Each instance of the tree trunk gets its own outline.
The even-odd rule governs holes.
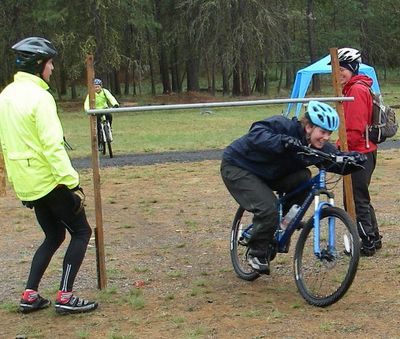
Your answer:
[[[64,64],[62,61],[60,64],[60,94],[62,95],[66,95],[67,93],[67,73],[65,69]]]
[[[186,63],[187,75],[187,91],[199,91],[199,63],[198,58],[192,55],[191,55],[187,61]]]
[[[313,0],[307,0],[307,11],[306,15],[308,39],[309,52],[311,61],[313,64],[316,60],[316,45],[315,40],[316,42],[315,33],[315,27],[314,23],[316,18],[314,17],[313,6]],[[318,75],[314,75],[312,79],[312,91],[318,93],[321,91],[320,84],[320,79]]]
[[[73,99],[73,100],[77,98],[77,93],[75,81],[72,81],[71,86],[71,99]]]
[[[206,54],[205,57],[205,69],[207,80],[207,92],[210,93],[211,93],[212,86],[210,72],[208,62],[208,58]]]
[[[168,60],[166,52],[166,50],[162,44],[161,42],[161,46],[159,48],[159,63],[161,79],[163,87],[163,94],[169,94],[171,91],[171,85],[169,77]]]
[[[256,71],[255,81],[254,90],[259,93],[261,94],[264,93],[264,78],[263,65],[260,61],[260,63],[258,63],[258,67]]]
[[[97,65],[102,65],[103,63],[104,46],[103,45],[103,36],[101,28],[101,19],[99,11],[97,7],[97,2],[92,0],[91,5],[91,15],[93,19],[94,27],[94,32],[96,44],[96,48],[94,54]],[[105,70],[97,66],[95,75],[96,77],[104,79],[106,74]]]
[[[146,32],[148,43],[147,51],[148,57],[149,68],[150,72],[151,92],[152,95],[156,95],[155,77],[154,72],[153,57],[152,53],[151,44],[150,33],[148,29],[147,28]]]
[[[129,95],[129,86],[130,88],[129,81],[129,68],[127,67],[125,67],[124,72],[124,95],[127,96]]]
[[[240,80],[240,68],[238,64],[236,64],[233,69],[233,76],[232,95],[235,96],[239,96],[241,95]]]
[[[281,91],[282,85],[283,76],[284,70],[283,72],[284,67],[284,63],[281,63],[279,79],[277,89],[277,94],[279,95]]]
[[[158,55],[160,72],[161,80],[163,88],[163,94],[167,94],[171,92],[171,83],[169,78],[168,61],[166,48],[164,39],[164,35],[162,29],[158,29],[156,34],[157,38],[158,50]],[[160,24],[162,22],[161,11],[161,4],[160,0],[155,0],[155,17]]]
[[[230,89],[229,82],[228,70],[226,65],[227,64],[223,63],[222,70],[222,91],[224,96],[229,94]]]
[[[215,68],[215,62],[213,62],[212,67],[212,87],[211,92],[213,96],[215,96],[216,90],[216,85],[215,70],[216,66]]]
[[[242,89],[242,95],[245,96],[249,96],[251,91],[250,81],[249,70],[249,65],[247,60],[243,60],[242,63],[241,81]]]
[[[269,58],[268,51],[266,51],[265,54],[264,61],[265,65],[265,69],[264,84],[264,94],[268,94],[269,92],[269,83],[268,68],[268,64]]]
[[[120,96],[121,94],[121,87],[119,79],[119,73],[115,68],[113,71],[114,93],[115,94]]]
[[[368,64],[372,64],[373,63],[372,56],[372,50],[373,46],[370,42],[369,23],[367,18],[367,14],[370,10],[369,5],[369,0],[361,0],[362,6],[363,15],[361,15],[360,26],[361,33],[360,36],[360,41],[361,49],[363,53],[363,62]]]
[[[172,52],[171,61],[172,61],[171,68],[172,89],[173,92],[180,93],[182,92],[182,88],[180,80],[179,64],[178,59],[178,48],[176,44],[176,42]]]

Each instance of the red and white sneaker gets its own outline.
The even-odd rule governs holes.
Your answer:
[[[50,301],[40,296],[37,291],[32,290],[28,289],[23,292],[22,295],[20,302],[20,312],[24,313],[28,313],[43,309],[49,307],[51,303]]]

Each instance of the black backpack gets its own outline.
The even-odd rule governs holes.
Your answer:
[[[398,127],[398,123],[396,117],[396,112],[392,107],[384,105],[382,96],[372,91],[372,90],[366,83],[362,81],[358,81],[358,83],[362,83],[363,85],[367,86],[370,91],[372,97],[373,103],[372,121],[370,125],[368,125],[367,132],[367,140],[371,140],[373,143],[378,144],[384,142],[388,138],[390,138],[397,134]]]

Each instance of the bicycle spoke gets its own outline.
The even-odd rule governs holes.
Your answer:
[[[259,277],[259,273],[249,266],[247,259],[248,247],[242,244],[241,238],[242,234],[246,227],[252,223],[252,214],[239,208],[237,212],[232,226],[230,247],[231,259],[234,269],[237,275],[242,279],[250,281],[254,280]]]
[[[314,254],[313,237],[313,230],[310,223],[300,236],[295,255],[295,273],[296,283],[302,296],[311,304],[318,306],[326,306],[335,302],[340,299],[351,285],[357,269],[359,254],[359,242],[357,232],[354,225],[344,211],[334,208],[328,208],[323,213],[320,223],[320,247],[321,251],[319,255]],[[334,250],[328,246],[328,222],[330,218],[335,218],[335,235],[336,241]]]

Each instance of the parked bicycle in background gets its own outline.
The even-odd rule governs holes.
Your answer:
[[[112,124],[113,118],[111,113],[107,113],[100,115],[96,115],[97,120],[97,124],[98,146],[99,150],[102,154],[106,154],[106,144],[109,151],[110,159],[113,155],[111,144],[113,140],[112,131]],[[107,88],[103,88],[103,84],[101,79],[95,78],[93,84],[94,82],[95,96],[95,109],[115,108],[119,108],[119,103]],[[87,110],[90,108],[89,101],[89,95],[87,95],[84,104],[84,109]]]

